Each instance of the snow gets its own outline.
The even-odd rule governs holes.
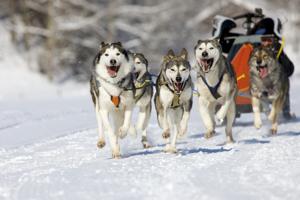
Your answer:
[[[0,60],[0,199],[135,199],[299,199],[300,193],[300,119],[280,124],[277,136],[271,137],[267,134],[270,126],[264,115],[264,127],[260,130],[256,130],[252,124],[253,116],[249,114],[242,115],[236,122],[233,132],[236,143],[231,145],[224,145],[225,138],[224,127],[218,127],[216,136],[208,140],[204,139],[203,134],[205,130],[199,115],[196,99],[194,103],[188,134],[178,142],[179,155],[164,154],[164,141],[161,136],[161,131],[157,125],[155,113],[153,111],[149,128],[149,137],[153,147],[146,150],[142,148],[140,135],[136,138],[129,135],[121,142],[122,159],[117,160],[111,159],[111,153],[109,145],[100,150],[96,148],[97,138],[97,128],[95,115],[87,85],[81,85],[71,82],[63,85],[51,84],[48,80],[26,68],[26,63],[13,49],[8,40],[3,39]],[[299,90],[300,82],[295,75],[291,81],[292,110],[296,113],[300,113],[300,97]]]

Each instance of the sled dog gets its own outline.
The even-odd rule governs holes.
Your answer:
[[[112,158],[120,158],[120,147],[118,141],[119,138],[123,138],[125,137],[130,126],[132,112],[135,103],[134,96],[134,87],[132,74],[133,68],[133,61],[132,57],[127,50],[123,48],[122,44],[119,42],[109,44],[102,42],[99,51],[94,60],[93,71],[90,82],[90,90],[96,113],[99,132],[99,139],[97,146],[102,149],[105,145],[104,133],[107,134],[112,151]]]
[[[278,124],[278,116],[282,110],[286,95],[289,90],[289,83],[287,75],[284,72],[283,66],[276,59],[273,51],[268,47],[263,46],[259,46],[254,49],[249,59],[251,87],[250,91],[252,98],[252,106],[254,114],[254,125],[258,130],[262,125],[260,114],[261,101],[272,102],[271,111],[268,116],[268,118],[272,124],[271,133],[276,135]]]
[[[139,109],[138,122],[137,120],[136,130],[140,132],[142,132],[142,143],[144,148],[148,148],[151,146],[150,145],[147,138],[147,130],[146,130],[148,126],[151,114],[151,109],[152,107],[151,102],[153,94],[153,83],[152,83],[150,74],[148,71],[148,62],[144,55],[140,53],[135,53],[133,54],[134,66],[134,71],[133,71],[135,91],[135,103],[136,105]]]
[[[155,104],[159,126],[163,129],[162,137],[168,140],[165,151],[171,153],[177,153],[176,145],[176,141],[178,136],[183,136],[187,131],[187,127],[190,114],[190,111],[192,107],[192,82],[191,78],[190,73],[191,68],[188,59],[188,54],[185,48],[181,52],[178,56],[174,54],[173,50],[168,51],[167,55],[164,56],[162,65],[161,66],[161,70],[156,82]]]
[[[231,66],[226,61],[222,54],[222,50],[218,40],[215,39],[211,40],[199,40],[194,48],[194,50],[196,61],[197,78],[196,85],[198,92],[199,108],[201,117],[206,128],[205,138],[211,138],[215,133],[215,124],[222,124],[225,117],[226,117],[226,126],[225,130],[227,143],[234,142],[232,134],[232,127],[234,122],[236,111],[235,99],[237,92],[237,85],[234,72]],[[220,106],[219,110],[216,113],[216,106]]]

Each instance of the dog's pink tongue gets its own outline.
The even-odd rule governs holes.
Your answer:
[[[267,67],[263,67],[265,68],[261,68],[259,71],[259,74],[261,78],[265,78],[268,74],[268,70]]]
[[[205,70],[208,70],[209,66],[209,64],[207,60],[201,60],[201,63]]]
[[[116,76],[117,72],[116,74],[116,71],[110,68],[108,68],[108,72],[110,76]]]

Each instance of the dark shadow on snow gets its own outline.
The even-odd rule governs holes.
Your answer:
[[[270,141],[268,140],[261,140],[257,139],[253,138],[255,139],[248,139],[239,141],[239,143],[250,144],[263,144],[270,143]]]
[[[226,149],[222,147],[222,148],[215,149],[201,148],[197,148],[186,150],[184,150],[180,151],[181,156],[182,155],[185,155],[197,153],[201,152],[207,154],[219,153],[223,152],[227,152],[232,150],[232,148],[228,149]]]
[[[276,135],[278,136],[300,136],[300,132],[288,131],[286,132],[280,133],[280,132]]]
[[[151,149],[143,151],[138,152],[130,153],[123,155],[122,154],[122,158],[129,158],[135,156],[142,156],[156,154],[164,152],[161,150],[149,150]]]

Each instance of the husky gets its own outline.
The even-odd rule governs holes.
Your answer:
[[[134,75],[135,97],[134,96],[135,101],[135,105],[139,108],[138,122],[137,120],[136,130],[142,132],[142,143],[144,148],[148,148],[151,146],[150,145],[147,138],[147,132],[146,130],[148,126],[151,114],[151,102],[153,94],[153,84],[151,80],[151,76],[149,72],[148,71],[148,62],[144,55],[140,53],[133,53],[134,67],[133,75]]]
[[[188,54],[186,49],[182,49],[180,55],[175,55],[173,50],[169,50],[166,56],[164,56],[162,65],[161,70],[156,82],[155,104],[159,126],[163,129],[162,137],[169,140],[166,146],[165,152],[173,153],[177,153],[176,145],[176,141],[178,136],[183,136],[187,132],[187,128],[188,122],[190,115],[190,111],[192,107],[192,82],[190,74],[191,68],[188,59]],[[172,140],[171,141],[170,134],[170,130],[174,132]]]
[[[262,124],[260,115],[260,111],[261,101],[266,102],[272,102],[271,111],[268,116],[268,118],[272,124],[271,133],[276,135],[278,124],[278,114],[282,111],[287,92],[289,91],[289,83],[287,74],[285,73],[282,65],[277,61],[273,52],[269,47],[263,46],[259,46],[254,49],[251,55],[249,60],[250,72],[250,91],[252,98],[252,106],[254,114],[254,125],[257,129],[261,128]]]
[[[105,145],[105,138],[103,133],[107,134],[112,150],[112,158],[120,158],[120,147],[118,143],[118,138],[123,138],[126,136],[127,132],[130,127],[132,111],[134,107],[134,89],[132,73],[133,69],[133,60],[128,51],[124,49],[121,43],[119,42],[109,44],[102,42],[99,51],[94,60],[94,64],[93,71],[90,82],[90,91],[96,112],[99,132],[99,138],[97,146],[102,149]]]
[[[223,123],[225,116],[226,118],[226,140],[228,144],[234,142],[232,135],[232,127],[235,119],[236,109],[235,99],[237,92],[237,85],[234,72],[231,66],[226,61],[226,60],[222,54],[222,50],[218,40],[214,39],[212,40],[199,40],[194,48],[195,57],[196,59],[196,66],[197,76],[196,87],[198,91],[199,108],[201,117],[206,128],[205,138],[211,138],[215,133],[215,125]],[[216,112],[216,106],[220,106],[219,110]]]

